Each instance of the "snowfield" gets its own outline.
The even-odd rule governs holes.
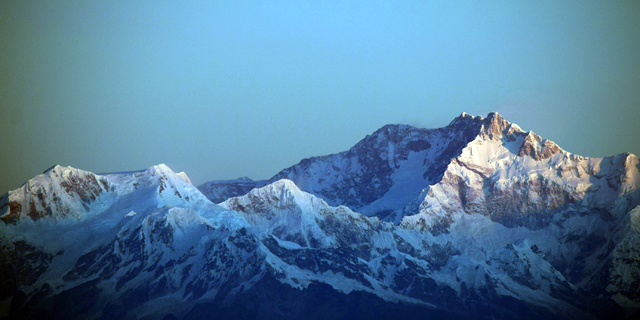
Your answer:
[[[301,318],[514,319],[603,319],[635,317],[640,309],[640,162],[634,154],[622,154],[605,158],[588,158],[571,154],[554,143],[503,119],[498,113],[485,117],[463,114],[441,129],[421,129],[403,125],[387,125],[343,153],[304,160],[265,181],[243,179],[210,182],[196,188],[184,173],[175,173],[164,164],[133,172],[97,174],[69,167],[55,166],[0,198],[0,300],[2,316],[8,319],[159,319],[260,318],[297,319]]]

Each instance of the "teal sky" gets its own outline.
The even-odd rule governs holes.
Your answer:
[[[414,2],[384,1],[27,1],[0,0],[0,194],[15,188],[55,163],[97,172],[136,170],[164,162],[175,171],[186,171],[196,185],[213,179],[229,179],[244,176],[263,180],[306,157],[343,151],[386,123],[402,123],[429,128],[444,126],[463,111],[480,116],[496,110],[510,121],[554,141],[568,151],[587,156],[605,156],[623,152],[640,153],[640,1],[418,1]]]

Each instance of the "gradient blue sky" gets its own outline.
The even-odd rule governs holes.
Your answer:
[[[430,128],[444,126],[463,111],[480,116],[496,110],[507,119],[552,140],[570,152],[588,156],[604,156],[624,152],[640,153],[640,1],[498,1],[494,2],[434,1],[427,2],[371,1],[0,1],[0,194],[16,187],[55,163],[98,172],[136,170],[164,162],[176,171],[186,171],[194,183],[247,176],[256,179],[267,178],[306,157],[344,151],[386,123],[401,123]]]

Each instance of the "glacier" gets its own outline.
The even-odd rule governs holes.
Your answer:
[[[343,153],[306,159],[262,182],[246,178],[208,182],[196,188],[185,173],[176,173],[164,164],[139,171],[100,174],[56,165],[0,198],[0,317],[11,319],[180,319],[237,318],[242,319],[363,319],[367,318],[448,319],[574,319],[631,318],[640,315],[640,161],[630,153],[601,158],[589,158],[571,154],[555,144],[492,113],[486,117],[463,114],[441,129],[422,129],[404,125],[386,125]]]

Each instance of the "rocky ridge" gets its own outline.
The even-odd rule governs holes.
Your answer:
[[[69,167],[55,166],[0,199],[0,305],[9,319],[63,318],[126,319],[202,319],[216,317],[283,319],[308,318],[452,318],[587,319],[632,317],[640,308],[640,252],[635,249],[640,239],[639,161],[633,154],[623,154],[606,158],[586,158],[568,153],[554,143],[522,129],[494,113],[485,118],[463,114],[444,128],[431,130],[392,125],[383,127],[345,153],[304,160],[265,183],[242,180],[208,184],[221,197],[242,192],[215,205],[183,175],[161,164],[142,171],[98,175]]]

